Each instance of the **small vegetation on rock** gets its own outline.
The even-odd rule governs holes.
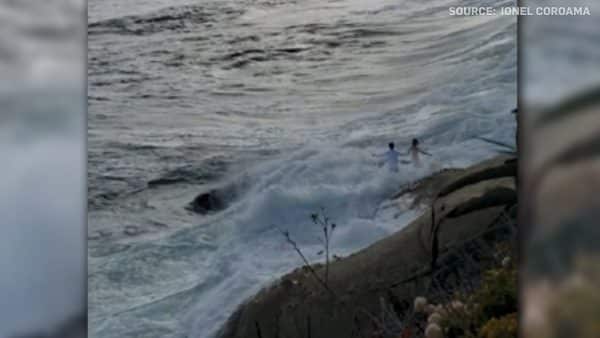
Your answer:
[[[500,319],[493,318],[486,322],[483,326],[480,331],[480,337],[485,338],[513,338],[517,337],[518,330],[517,313],[512,313],[499,318]]]
[[[509,236],[488,249],[482,249],[480,253],[464,252],[455,254],[462,259],[456,259],[453,263],[463,268],[468,267],[481,270],[477,273],[471,272],[460,277],[456,283],[447,283],[447,273],[439,272],[432,276],[432,286],[429,294],[415,296],[412,312],[403,314],[399,320],[405,326],[396,337],[455,338],[517,338],[518,286],[516,260],[511,256],[515,254],[516,236]],[[478,261],[463,256],[476,255],[482,260]],[[486,254],[491,263],[483,264]]]

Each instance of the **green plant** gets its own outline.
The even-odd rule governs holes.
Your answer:
[[[517,336],[518,330],[517,313],[512,313],[499,318],[493,318],[486,322],[480,330],[479,335],[482,338],[516,338]]]
[[[497,267],[486,270],[483,274],[480,285],[470,293],[462,292],[455,293],[454,299],[461,300],[465,305],[458,310],[450,306],[446,306],[447,314],[442,322],[447,338],[495,338],[516,337],[516,335],[510,335],[511,330],[501,330],[496,326],[507,324],[511,317],[506,317],[517,312],[517,271],[514,265],[503,267]]]
[[[517,295],[518,297],[517,272],[515,268],[497,268],[486,271],[484,275],[481,287],[474,293],[472,302],[478,304],[481,316],[485,318],[500,317],[509,313],[516,312],[518,304]]]

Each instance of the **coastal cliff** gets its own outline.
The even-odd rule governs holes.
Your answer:
[[[303,338],[362,337],[379,331],[379,336],[386,336],[382,330],[388,305],[399,318],[411,315],[413,300],[416,296],[425,295],[440,302],[461,284],[479,284],[482,270],[495,264],[494,249],[499,242],[514,241],[516,231],[515,220],[517,198],[515,184],[517,169],[516,158],[508,156],[500,156],[465,169],[447,169],[424,179],[409,188],[400,189],[394,200],[412,200],[412,205],[428,205],[426,211],[418,218],[398,232],[358,252],[330,263],[327,288],[320,285],[308,267],[301,267],[284,276],[243,303],[225,324],[220,333],[221,338],[267,338],[274,337]],[[317,274],[323,274],[324,264],[317,264],[312,266]]]

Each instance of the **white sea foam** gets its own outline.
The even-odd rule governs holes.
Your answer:
[[[194,336],[212,336],[240,302],[284,273],[302,263],[273,225],[288,230],[310,259],[316,261],[323,259],[316,254],[320,249],[320,229],[310,222],[310,214],[323,208],[328,216],[338,225],[333,236],[332,252],[340,256],[349,254],[400,229],[421,213],[419,209],[408,210],[409,203],[389,200],[403,185],[417,180],[443,167],[460,167],[493,155],[494,149],[477,141],[469,141],[446,146],[433,146],[434,160],[425,159],[422,168],[404,164],[398,174],[392,174],[384,167],[379,167],[371,154],[380,148],[352,148],[316,144],[257,165],[222,185],[243,187],[238,199],[224,212],[211,216],[199,225],[153,243],[140,244],[129,250],[106,258],[92,258],[91,267],[110,271],[124,279],[111,281],[91,279],[91,287],[96,289],[95,283],[117,283],[114,287],[97,290],[91,294],[92,303],[105,296],[105,315],[93,319],[91,327],[104,335],[120,332],[131,334],[143,332],[145,336],[182,336],[191,331]],[[512,137],[510,120],[503,127],[505,138]],[[125,294],[130,298],[128,302],[119,301]],[[127,289],[119,289],[116,285],[127,285]],[[243,179],[251,182],[242,184]]]
[[[372,3],[347,1],[315,14],[322,2],[260,6],[239,19],[250,25],[230,37],[243,36],[251,29],[261,36],[255,47],[267,51],[282,43],[280,36],[263,32],[286,32],[293,43],[313,46],[310,52],[252,63],[247,68],[231,69],[218,62],[224,53],[206,54],[218,60],[206,67],[212,81],[233,86],[218,87],[219,97],[206,97],[192,109],[175,107],[165,120],[156,106],[142,107],[143,114],[117,114],[109,102],[102,101],[92,104],[92,125],[99,128],[91,142],[91,155],[99,164],[106,154],[106,139],[155,145],[157,153],[166,142],[169,155],[178,150],[176,144],[207,144],[225,151],[229,170],[220,181],[194,188],[196,193],[211,188],[235,189],[234,197],[226,210],[206,216],[186,216],[177,211],[194,197],[188,195],[189,186],[176,185],[144,191],[115,202],[115,210],[91,213],[90,229],[100,224],[115,228],[128,221],[143,226],[147,219],[164,219],[171,228],[156,236],[109,239],[90,241],[89,276],[90,332],[93,337],[212,337],[243,300],[302,263],[274,226],[287,230],[313,262],[320,260],[319,228],[310,222],[310,214],[323,209],[337,226],[332,241],[333,253],[345,256],[401,229],[423,211],[418,207],[409,211],[410,199],[390,200],[402,187],[445,167],[463,167],[491,156],[499,149],[476,139],[480,135],[513,144],[516,121],[510,111],[516,106],[516,27],[514,18],[449,18],[446,14],[450,0],[427,5],[406,1],[401,5],[385,2]],[[390,174],[371,154],[384,153],[390,140],[404,153],[414,136],[435,156],[423,159],[423,168],[403,164],[398,174]],[[131,167],[132,176],[146,173],[158,161]],[[119,165],[132,163],[137,152],[110,159]],[[183,92],[200,84],[182,77],[184,70],[175,83],[184,83]],[[266,92],[246,90],[249,84],[255,86],[257,70]],[[113,42],[98,27],[94,40],[98,44]],[[121,136],[108,127],[121,131],[121,123],[137,131]],[[199,114],[197,110],[213,108],[226,110],[223,114]],[[118,42],[137,44],[144,38],[124,36]],[[131,121],[143,121],[148,128],[135,129]],[[182,140],[172,129],[193,135]],[[109,92],[110,85],[95,90],[98,95]],[[257,148],[270,154],[252,157]],[[289,9],[307,9],[313,17]],[[150,152],[138,155],[145,160],[155,156]],[[237,89],[241,95],[220,96]],[[106,23],[101,29],[121,29]],[[120,95],[109,96],[111,102],[120,100]],[[164,72],[165,79],[180,73]],[[199,51],[214,51],[203,44]],[[327,56],[318,63],[311,58]],[[198,157],[199,151],[184,154]],[[245,41],[235,48],[247,48]],[[135,45],[143,49],[153,44]]]

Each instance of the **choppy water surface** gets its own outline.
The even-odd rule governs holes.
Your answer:
[[[401,210],[385,201],[403,184],[417,179],[440,167],[464,166],[492,155],[497,149],[476,139],[479,135],[512,143],[515,123],[510,111],[516,105],[516,17],[449,17],[448,6],[457,5],[456,1],[376,0],[299,1],[289,0],[253,1],[89,1],[88,45],[89,169],[89,293],[90,334],[94,337],[212,337],[238,304],[261,287],[301,263],[272,227],[273,223],[289,230],[312,258],[318,250],[317,230],[310,227],[308,214],[323,206],[339,226],[333,243],[336,254],[348,254],[403,227],[416,213]],[[378,166],[372,154],[383,152],[388,141],[395,141],[403,150],[412,137],[418,137],[435,156],[424,168],[403,167],[399,175],[391,176]],[[226,186],[237,193],[227,210],[207,216],[194,215],[183,208],[199,192]],[[488,1],[495,6],[512,4]]]

